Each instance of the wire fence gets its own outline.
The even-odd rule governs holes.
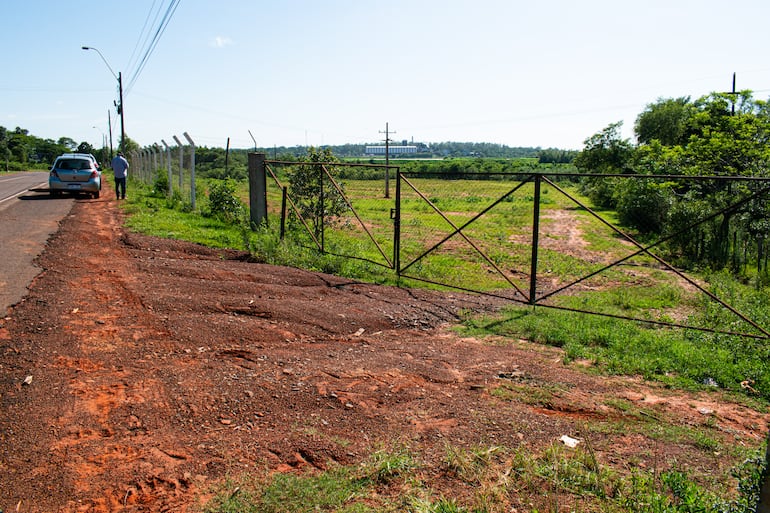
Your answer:
[[[746,177],[691,177],[660,175],[591,175],[560,173],[510,173],[454,174],[406,173],[397,168],[326,163],[270,162],[273,204],[280,196],[287,210],[275,209],[272,215],[295,220],[304,227],[299,237],[325,253],[364,260],[396,272],[398,276],[467,292],[490,295],[516,303],[588,313],[657,324],[768,338],[768,320],[744,313],[711,290],[691,270],[728,269],[739,275],[767,276],[767,240],[769,179]],[[302,207],[307,198],[292,197],[292,188],[285,185],[296,166],[306,166],[316,178],[312,208]],[[694,311],[706,312],[709,304],[727,312],[734,322],[723,325],[702,320],[697,327],[689,322]],[[331,196],[341,196],[343,208],[333,211],[325,204]]]
[[[726,269],[734,274],[767,281],[770,179],[749,177],[642,175],[592,175],[533,171],[521,173],[455,173],[403,172],[399,167],[383,165],[266,160],[265,225],[298,244],[329,254],[362,261],[387,273],[441,287],[491,296],[515,303],[758,338],[769,338],[770,319],[753,311],[747,314],[731,301],[729,291],[715,292],[694,271]],[[146,181],[167,170],[170,190],[195,196],[194,145],[186,149],[179,145],[177,155],[140,156],[139,174]],[[728,313],[729,321],[716,320],[712,308]]]

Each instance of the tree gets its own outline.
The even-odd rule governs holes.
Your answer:
[[[620,121],[609,125],[604,129],[584,141],[585,147],[575,158],[573,162],[578,169],[587,173],[599,173],[603,174],[627,172],[629,163],[633,152],[633,147],[628,139],[622,139],[620,132],[624,122]]]
[[[685,143],[688,135],[688,128],[691,118],[696,114],[696,108],[690,101],[689,96],[673,99],[658,99],[657,103],[648,105],[642,113],[637,117],[634,128],[635,135],[640,144],[648,144],[655,140],[666,146],[672,146]]]
[[[94,153],[94,149],[92,145],[87,142],[82,142],[77,146],[76,151],[78,153],[84,153],[89,154]]]
[[[68,151],[68,148],[59,144],[51,139],[35,139],[34,150],[33,150],[37,160],[44,163],[52,164],[57,156]]]
[[[67,151],[72,151],[77,147],[77,143],[72,139],[68,137],[60,137],[57,142],[58,145],[65,147]]]
[[[329,148],[319,149],[310,146],[307,151],[307,156],[300,161],[305,163],[292,168],[288,173],[289,187],[289,193],[303,218],[311,220],[315,237],[321,237],[325,220],[341,214],[348,209],[342,194],[332,183],[331,179],[337,172],[332,164],[339,161]],[[337,184],[342,190],[342,183]]]
[[[574,158],[573,163],[581,172],[593,174],[616,174],[628,172],[633,152],[633,147],[629,140],[622,138],[620,132],[623,121],[609,124],[605,129],[584,140],[585,148]],[[608,177],[604,179],[584,179],[581,184],[581,191],[599,206],[613,209],[616,205],[615,191],[620,181],[616,178]]]
[[[128,155],[129,153],[137,151],[141,149],[140,145],[135,141],[131,139],[126,135],[124,143],[122,147],[125,154]]]
[[[0,157],[5,163],[5,170],[8,171],[8,166],[11,154],[8,145],[8,133],[5,127],[0,126]]]
[[[27,130],[17,127],[11,134],[10,132],[7,145],[11,155],[11,159],[22,164],[28,163],[30,151],[30,142]]]
[[[647,107],[637,118],[635,131],[640,144],[633,152],[631,167],[638,174],[676,174],[696,176],[770,176],[770,113],[767,102],[753,99],[750,91],[741,91],[736,94],[712,93],[692,102],[687,98],[661,100]],[[622,186],[615,192],[619,199],[615,204],[621,219],[632,226],[641,227],[632,220],[638,216],[663,233],[679,233],[669,244],[669,248],[687,262],[718,268],[729,266],[736,271],[748,257],[754,258],[759,270],[764,269],[763,261],[767,253],[765,235],[769,222],[765,201],[752,201],[738,209],[729,208],[737,199],[750,193],[748,184],[718,180],[689,182],[676,186],[676,194],[665,194],[660,184],[647,191],[638,188],[632,193],[630,186]],[[681,231],[694,221],[718,211],[722,213],[693,230]]]

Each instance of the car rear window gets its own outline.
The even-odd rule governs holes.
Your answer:
[[[63,170],[82,170],[91,169],[91,164],[89,160],[83,159],[60,159],[56,167]]]

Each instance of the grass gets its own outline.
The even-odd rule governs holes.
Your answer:
[[[763,459],[757,454],[748,457],[731,471],[732,482],[717,482],[709,475],[695,476],[676,467],[619,472],[599,463],[589,441],[585,439],[575,450],[556,443],[537,453],[523,446],[516,448],[480,445],[461,447],[447,444],[438,469],[441,479],[430,468],[429,459],[411,449],[401,447],[390,451],[379,450],[361,464],[348,466],[333,465],[327,470],[311,470],[297,474],[272,474],[266,471],[256,477],[252,475],[227,480],[217,486],[212,499],[202,506],[203,513],[255,512],[276,513],[330,511],[351,513],[386,512],[436,513],[441,512],[476,513],[499,513],[511,511],[652,512],[664,513],[695,512],[752,512],[758,491],[756,486]],[[463,492],[454,497],[445,496],[446,489]],[[741,491],[736,495],[731,490],[734,486]]]
[[[766,401],[770,395],[770,370],[766,364],[768,360],[767,348],[743,337],[733,337],[681,329],[666,329],[618,319],[584,315],[574,312],[511,306],[495,315],[483,316],[470,315],[458,330],[465,335],[484,336],[492,334],[515,340],[520,338],[563,348],[565,361],[588,360],[593,362],[595,371],[621,375],[638,375],[672,385],[689,389],[707,389],[716,383],[721,388]],[[606,301],[614,303],[616,299],[611,295],[596,294],[594,302]],[[752,383],[750,392],[746,387],[746,383]],[[612,305],[607,309],[618,308]]]

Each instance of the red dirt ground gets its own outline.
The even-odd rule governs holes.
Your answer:
[[[44,270],[31,285],[29,293],[0,323],[0,510],[7,512],[129,512],[194,511],[211,486],[226,476],[265,467],[283,472],[362,462],[375,448],[403,442],[440,461],[446,445],[488,444],[537,451],[558,442],[562,434],[589,441],[601,463],[618,468],[662,468],[672,464],[727,478],[733,459],[703,452],[684,439],[669,442],[641,435],[650,420],[627,414],[612,405],[620,400],[678,427],[709,426],[710,436],[727,445],[759,446],[768,427],[768,416],[735,403],[717,390],[687,394],[633,377],[600,377],[587,371],[588,364],[564,364],[560,350],[520,341],[482,340],[460,337],[450,329],[463,309],[489,310],[495,307],[478,297],[369,285],[333,276],[250,262],[245,254],[133,234],[122,228],[122,212],[108,192],[99,200],[78,200],[38,261]],[[546,403],[502,399],[489,393],[503,382],[550,391]],[[625,433],[586,429],[594,423],[617,421],[631,426]]]

